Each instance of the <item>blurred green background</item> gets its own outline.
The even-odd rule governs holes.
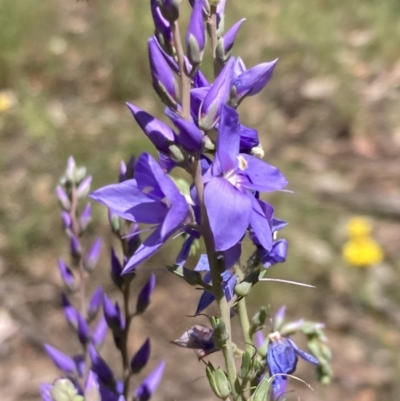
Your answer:
[[[400,2],[396,0],[351,0],[343,3],[331,0],[227,0],[226,27],[246,16],[233,53],[242,57],[248,66],[279,57],[273,80],[260,95],[244,101],[240,109],[243,122],[259,130],[268,161],[280,167],[289,179],[291,192],[270,196],[278,216],[291,224],[280,234],[290,240],[290,256],[287,263],[270,269],[268,276],[304,281],[318,286],[313,290],[278,284],[259,284],[253,298],[253,305],[270,304],[273,310],[286,303],[289,317],[325,321],[333,353],[334,381],[328,389],[315,386],[316,393],[294,382],[295,394],[305,400],[396,401],[399,397],[400,352],[400,298],[399,294],[400,218]],[[56,269],[56,258],[67,253],[67,244],[62,235],[54,189],[70,154],[94,176],[93,188],[116,180],[120,160],[151,148],[123,104],[128,100],[161,117],[162,109],[150,85],[147,57],[147,38],[152,32],[152,23],[146,0],[23,0],[0,0],[0,359],[0,387],[3,400],[37,400],[38,382],[54,380],[57,373],[39,348],[43,340],[73,351],[77,346],[68,344],[69,333],[57,307],[60,287]],[[157,400],[209,399],[203,369],[190,352],[173,348],[168,341],[179,336],[193,321],[182,317],[193,313],[198,295],[163,270],[162,265],[172,260],[169,247],[143,269],[143,281],[150,270],[158,272],[159,290],[150,320],[142,321],[138,327],[139,337],[149,333],[155,338],[154,360],[179,355],[179,361],[172,361]],[[341,257],[348,219],[358,215],[366,216],[374,226],[373,235],[385,252],[385,262],[364,270],[349,266]],[[104,209],[94,205],[95,224],[90,235],[103,234],[110,241]],[[96,282],[107,282],[108,249],[104,246],[104,261]],[[310,367],[300,365],[299,372],[312,386],[315,382]],[[107,354],[113,360],[112,349]]]

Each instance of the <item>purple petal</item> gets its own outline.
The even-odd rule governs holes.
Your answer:
[[[103,298],[103,291],[101,286],[99,286],[95,291],[92,296],[89,302],[88,312],[88,316],[89,320],[91,320],[95,318],[102,304]]]
[[[61,277],[64,283],[71,291],[75,291],[77,289],[77,285],[74,276],[72,272],[69,268],[61,258],[59,258],[58,261],[58,265]]]
[[[225,173],[233,169],[237,164],[237,157],[239,153],[240,133],[239,116],[235,109],[225,105],[221,106],[221,111],[217,141],[217,152],[216,156],[218,159],[221,170]]]
[[[204,198],[212,232],[214,236],[215,248],[218,251],[224,251],[236,245],[243,237],[250,222],[250,218],[252,210],[251,199],[245,194],[234,188],[226,179],[214,177],[205,187]]]
[[[92,333],[91,340],[92,343],[96,349],[99,349],[102,345],[103,344],[107,334],[108,330],[108,326],[104,316],[101,316],[97,324]]]
[[[125,323],[123,320],[117,303],[113,305],[113,303],[106,294],[103,294],[103,306],[104,316],[106,320],[108,325],[112,331],[116,333],[120,333],[123,329],[125,325]]]
[[[85,384],[84,399],[88,401],[92,401],[101,400],[101,397],[99,387],[98,379],[96,374],[91,370],[90,370]]]
[[[41,400],[44,401],[54,401],[52,395],[51,396],[51,391],[53,387],[53,385],[45,383],[41,383],[39,387],[40,387],[40,392]]]
[[[162,221],[165,215],[166,210],[166,206],[160,203],[155,201],[144,194],[137,188],[136,180],[131,179],[117,184],[109,185],[99,189],[92,193],[90,196],[94,200],[103,204],[109,208],[119,216],[127,220],[137,222],[148,224],[156,224]]]
[[[206,40],[205,29],[205,23],[203,15],[203,0],[196,0],[193,7],[190,19],[187,30],[186,37],[186,53],[188,56],[188,58],[192,64],[197,64],[201,63]]]
[[[310,363],[317,365],[319,364],[319,361],[313,356],[304,351],[297,347],[297,346],[291,339],[287,339],[291,344],[295,351],[298,356],[299,356],[304,360]]]
[[[253,209],[250,219],[250,225],[258,241],[265,250],[270,251],[272,248],[273,243],[273,239],[272,230],[270,224],[270,220],[265,214],[258,202],[255,198],[252,199]]]
[[[84,262],[85,269],[89,272],[92,272],[96,266],[100,255],[102,243],[102,239],[101,238],[97,238],[94,242],[87,255]]]
[[[279,308],[279,309],[275,314],[273,318],[273,328],[275,331],[280,329],[284,321],[285,317],[286,310],[286,306],[283,306]]]
[[[252,190],[263,192],[270,192],[283,189],[287,186],[287,180],[280,171],[279,169],[255,157],[249,155],[243,154],[243,158],[247,161],[247,167],[245,172],[250,179],[252,184],[244,184],[245,187]]]
[[[261,330],[260,330],[255,333],[255,344],[257,348],[261,347],[263,344],[265,340],[264,335],[263,335]]]
[[[94,347],[90,344],[88,348],[93,371],[98,375],[99,380],[101,380],[104,384],[108,384],[113,385],[115,382],[114,376],[112,371],[105,361],[101,357]]]
[[[91,204],[89,201],[84,208],[80,216],[79,221],[80,227],[82,231],[86,230],[90,222],[92,217],[92,213]]]
[[[228,280],[224,280],[224,283],[223,288],[225,297],[228,302],[232,299],[234,292],[234,288],[236,284],[237,280],[237,278],[236,274],[231,274],[233,273],[227,271],[224,273],[229,273],[229,277]]]
[[[87,343],[90,339],[90,330],[89,326],[87,322],[79,312],[77,314],[78,331],[77,332],[80,343],[83,345],[87,344]]]
[[[111,277],[114,283],[118,288],[122,288],[122,285],[124,281],[122,277],[121,278],[122,270],[122,266],[118,257],[115,252],[115,251],[112,247],[111,250]]]
[[[196,267],[194,268],[194,272],[195,271],[201,272],[206,271],[206,272],[210,271],[210,268],[207,254],[201,254],[198,261]]]
[[[207,308],[215,299],[215,297],[212,293],[208,291],[204,291],[201,296],[199,300],[199,301],[195,314],[196,315],[200,314],[203,310]]]
[[[287,254],[288,250],[288,243],[286,239],[281,239],[274,242],[272,248],[270,252],[263,250],[260,255],[261,263],[265,269],[278,263],[282,263],[286,261]]]
[[[179,193],[174,196],[175,197],[170,199],[172,205],[163,222],[161,226],[160,237],[164,243],[172,233],[173,234],[185,221],[189,212],[189,208],[185,198]]]
[[[228,269],[232,268],[239,259],[241,255],[241,244],[239,243],[224,252],[225,268]]]
[[[45,350],[48,355],[52,360],[55,365],[61,370],[67,374],[75,375],[77,374],[77,370],[76,365],[73,359],[67,355],[55,348],[45,343],[44,348]]]
[[[165,362],[161,362],[143,381],[135,391],[135,398],[139,401],[148,401],[155,392],[162,378],[165,366]]]
[[[63,209],[68,211],[71,207],[71,203],[69,198],[65,190],[62,186],[58,185],[56,188],[56,195],[60,204]]]
[[[193,82],[194,88],[196,88],[209,87],[210,85],[203,73],[199,70],[198,70],[194,76],[193,78]]]
[[[243,125],[240,125],[240,153],[249,153],[250,155],[252,148],[253,148],[259,145],[260,143],[257,130],[247,127]]]
[[[247,70],[245,65],[243,61],[239,56],[235,61],[233,69],[233,78],[236,78],[245,71]]]

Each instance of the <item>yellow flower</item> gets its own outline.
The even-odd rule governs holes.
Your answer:
[[[372,228],[369,222],[363,218],[359,217],[350,220],[347,226],[347,232],[350,240],[344,244],[342,251],[343,259],[349,264],[358,267],[368,267],[377,264],[382,261],[384,256],[383,251],[379,244],[370,236]]]
[[[4,112],[10,109],[13,104],[13,100],[12,97],[9,92],[5,91],[0,91],[0,112]]]

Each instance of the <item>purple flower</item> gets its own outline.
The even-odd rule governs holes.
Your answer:
[[[160,97],[161,100],[168,106],[175,108],[177,108],[177,105],[179,97],[179,87],[176,78],[160,48],[155,37],[148,38],[148,53],[150,65],[150,70],[152,75],[153,87]]]
[[[253,195],[253,191],[268,192],[283,189],[288,182],[278,169],[254,157],[244,154],[239,154],[240,130],[237,111],[227,106],[223,106],[222,109],[217,142],[217,152],[211,167],[204,177],[205,184],[204,199],[217,251],[223,251],[232,247],[241,240],[250,225],[264,249],[272,249],[272,234],[268,217],[262,209],[258,201]]]
[[[131,272],[137,265],[156,253],[166,240],[185,223],[189,212],[189,208],[186,200],[170,177],[164,173],[160,166],[150,154],[144,153],[139,157],[135,167],[135,179],[104,187],[91,194],[92,198],[105,205],[126,220],[153,225],[155,229],[151,235],[143,242],[135,253],[129,260],[124,268],[123,273]]]
[[[202,325],[198,324],[185,331],[179,339],[172,341],[172,343],[179,346],[184,348],[193,349],[196,353],[199,359],[201,359],[210,354],[214,352],[219,351],[219,348],[215,345],[215,341],[213,335],[214,331],[212,328]]]
[[[162,378],[165,366],[165,362],[161,362],[143,381],[135,391],[134,396],[136,400],[141,401],[148,401],[155,392]]]
[[[151,10],[157,38],[160,44],[166,51],[170,52],[173,41],[172,33],[170,23],[163,17],[159,7],[156,0],[151,0]]]
[[[106,320],[108,325],[113,333],[121,333],[125,326],[125,322],[117,302],[114,305],[106,294],[103,294],[103,304],[104,316]]]
[[[268,368],[270,376],[274,379],[272,383],[273,387],[274,396],[276,399],[286,391],[286,384],[287,378],[286,374],[292,374],[296,369],[298,358],[299,356],[306,361],[313,364],[318,365],[319,363],[317,359],[311,355],[299,349],[295,343],[291,339],[281,336],[279,332],[274,332],[269,335],[270,341],[268,348],[267,359]]]
[[[132,373],[136,374],[140,372],[146,365],[147,364],[150,357],[151,348],[150,344],[150,340],[148,337],[146,340],[132,358],[132,359],[130,364]]]
[[[149,280],[147,282],[143,287],[140,292],[138,296],[136,307],[136,313],[138,314],[142,314],[146,310],[150,303],[153,292],[155,287],[156,279],[154,273],[152,273]]]
[[[271,78],[277,61],[277,60],[256,65],[256,66],[250,69],[244,69],[232,82],[230,98],[230,104],[236,108],[246,96],[251,96],[259,93],[264,88]],[[245,68],[243,63],[240,67]]]
[[[188,58],[193,65],[197,65],[201,63],[203,56],[206,39],[205,30],[205,22],[203,16],[203,0],[195,0],[188,27],[186,37],[186,46]]]
[[[218,121],[220,115],[221,107],[227,102],[229,94],[234,63],[234,59],[230,58],[214,82],[208,90],[200,107],[199,120],[199,126],[206,131],[212,129]]]

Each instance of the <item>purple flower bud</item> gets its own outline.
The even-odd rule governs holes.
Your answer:
[[[64,229],[69,229],[71,225],[72,221],[69,213],[65,211],[62,211],[61,213],[61,217]]]
[[[166,113],[167,115],[178,129],[179,131],[178,139],[183,148],[189,152],[194,152],[200,150],[202,146],[203,142],[204,134],[197,126],[193,121],[188,121],[183,119],[173,111],[167,108]]]
[[[264,88],[271,78],[273,73],[274,68],[277,62],[277,58],[275,61],[259,64],[252,68],[243,72],[233,80],[231,91],[230,102],[232,106],[237,107],[243,99],[247,96],[251,96],[257,94]]]
[[[264,336],[261,330],[260,330],[255,333],[255,341],[254,343],[257,348],[261,347],[263,344],[265,340]]]
[[[90,339],[90,330],[89,326],[87,322],[81,314],[82,313],[77,312],[77,318],[78,328],[77,332],[79,340],[82,345],[84,345],[88,343]]]
[[[165,362],[163,361],[147,376],[135,391],[134,396],[137,401],[148,401],[155,392],[162,378],[165,366]]]
[[[153,273],[148,281],[143,287],[139,294],[137,301],[136,308],[136,312],[137,314],[141,314],[146,310],[150,303],[153,292],[155,287],[156,279],[155,275]]]
[[[192,327],[184,333],[179,339],[172,341],[172,343],[181,347],[195,350],[196,353],[199,359],[201,359],[210,354],[219,350],[219,348],[215,346],[215,341],[213,336],[214,330],[211,328],[200,324]]]
[[[87,228],[92,218],[91,204],[89,201],[85,206],[79,218],[79,223],[81,231],[85,231]]]
[[[75,178],[76,164],[76,163],[72,155],[68,157],[67,163],[67,167],[65,173],[66,177],[68,181],[73,182]]]
[[[224,30],[225,9],[226,0],[220,0],[217,5],[217,37],[219,38],[222,34]]]
[[[109,327],[113,333],[121,333],[125,327],[125,323],[120,310],[118,303],[113,304],[105,293],[103,296],[103,305],[104,315],[106,320]]]
[[[129,256],[131,256],[134,254],[141,244],[141,240],[139,234],[139,225],[135,223],[135,224],[132,225],[130,232],[127,239],[128,241],[128,248]]]
[[[78,320],[77,316],[78,312],[71,304],[68,298],[65,294],[62,294],[61,301],[61,303],[66,319],[71,326],[74,330],[78,330]]]
[[[97,324],[92,333],[91,340],[91,342],[96,349],[100,349],[100,348],[103,344],[107,334],[108,328],[108,326],[104,316],[101,316]]]
[[[107,385],[114,386],[115,382],[114,376],[112,371],[105,361],[101,357],[93,346],[90,344],[88,348],[93,371],[96,373],[100,381]]]
[[[70,240],[70,251],[73,258],[78,259],[82,256],[82,251],[83,251],[79,240],[75,235],[71,235]]]
[[[53,347],[45,343],[44,349],[55,365],[66,374],[76,375],[78,373],[76,365],[73,359],[67,355]]]
[[[251,154],[251,152],[253,148],[260,145],[258,133],[255,129],[247,127],[243,125],[240,125],[240,153],[244,153]]]
[[[127,168],[126,163],[123,161],[120,162],[119,177],[119,182],[122,182],[126,180],[126,176]]]
[[[76,291],[77,287],[77,285],[74,276],[72,272],[66,264],[60,257],[58,260],[58,265],[61,277],[63,281],[67,288],[71,291]]]
[[[40,392],[41,400],[44,401],[54,401],[52,396],[51,395],[51,391],[53,387],[53,385],[45,383],[41,383],[39,387],[40,387]]]
[[[228,99],[232,74],[234,62],[234,58],[230,58],[208,91],[200,107],[199,126],[206,131],[211,130],[219,120],[219,118],[221,107]]]
[[[278,263],[282,263],[286,261],[287,254],[288,250],[288,243],[286,239],[281,239],[274,242],[271,251],[268,252],[266,249],[260,249],[259,254],[261,264],[266,268],[267,268]]]
[[[178,83],[174,74],[160,49],[156,39],[152,36],[148,41],[148,51],[150,66],[152,77],[153,86],[160,98],[166,105],[175,109],[177,108],[179,96],[179,88]]]
[[[71,207],[71,203],[69,198],[67,194],[62,186],[58,185],[56,188],[56,195],[58,199],[60,205],[64,210],[69,211]]]
[[[97,264],[101,251],[102,242],[101,238],[97,238],[94,242],[87,255],[84,261],[84,266],[85,270],[89,272],[89,273],[93,271]]]
[[[233,47],[237,35],[240,28],[242,24],[245,20],[245,17],[234,24],[226,33],[223,37],[223,44],[224,56],[230,55],[229,54]]]
[[[124,279],[122,275],[121,276],[122,270],[122,266],[118,257],[115,251],[112,247],[111,250],[111,276],[112,280],[116,286],[120,289],[121,289],[124,282]]]
[[[91,370],[90,370],[88,374],[87,379],[85,385],[84,397],[85,401],[99,401],[102,399],[101,397],[97,375]]]
[[[161,12],[164,18],[171,23],[172,22],[176,21],[179,17],[179,6],[181,2],[181,0],[157,0],[157,4],[159,5]]]
[[[205,23],[203,15],[203,0],[195,0],[188,27],[186,37],[186,45],[187,55],[190,62],[195,66],[200,64],[202,60],[203,56],[206,39],[205,30]]]
[[[194,88],[196,88],[209,87],[210,85],[203,73],[199,70],[195,73],[195,74],[193,78],[193,84]]]
[[[163,17],[159,7],[156,0],[151,0],[151,9],[153,20],[155,26],[156,36],[159,42],[162,47],[167,53],[172,55],[173,51],[172,49],[173,43],[173,37],[171,27],[169,22]]]
[[[175,154],[171,155],[171,149],[173,146],[178,149],[175,144],[176,141],[175,134],[169,126],[137,107],[131,104],[127,103],[127,105],[132,113],[135,119],[141,128],[148,137],[159,151],[169,156],[176,156]],[[181,152],[180,156],[176,155],[182,160],[185,160],[183,155]]]
[[[148,337],[147,339],[133,357],[130,364],[132,373],[136,374],[140,372],[146,365],[148,362],[150,356],[151,348],[150,344],[150,340]]]
[[[78,199],[81,199],[85,197],[89,194],[92,180],[92,176],[86,176],[88,177],[84,178],[78,186],[76,192]]]
[[[88,313],[88,320],[91,321],[97,316],[98,311],[99,311],[102,304],[103,298],[103,290],[101,286],[99,286],[95,291],[92,296],[89,302]]]

